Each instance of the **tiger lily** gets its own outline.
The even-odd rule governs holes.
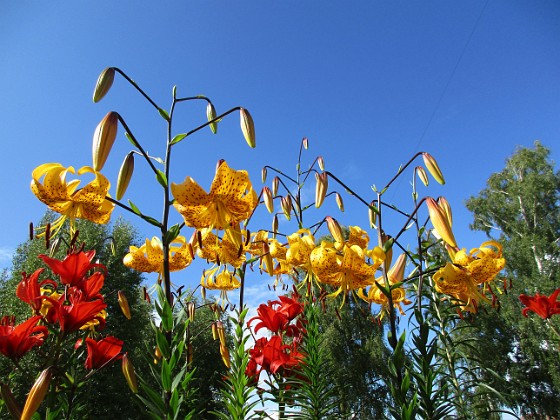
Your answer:
[[[486,299],[479,290],[479,286],[492,281],[496,276],[505,266],[505,260],[502,256],[502,247],[497,241],[486,241],[478,248],[474,248],[468,254],[465,249],[456,252],[453,250],[449,252],[452,262],[447,264],[436,272],[432,277],[434,281],[436,290],[441,293],[449,295],[464,303],[462,309],[466,311],[475,312],[479,300]]]
[[[125,266],[141,272],[156,272],[161,274],[163,271],[163,247],[160,239],[154,236],[152,240],[146,239],[145,244],[140,247],[130,246],[128,254],[124,257],[123,262]],[[179,236],[170,244],[169,251],[169,265],[170,271],[178,271],[183,269],[190,265],[193,259],[189,245],[183,236]]]
[[[186,225],[199,229],[225,229],[246,219],[251,215],[258,203],[258,197],[251,184],[247,171],[242,170],[238,171],[232,169],[223,161],[218,167],[209,193],[205,192],[191,177],[187,177],[182,184],[172,183],[171,190],[175,200],[174,207],[183,217]]]
[[[72,223],[75,218],[86,219],[98,224],[106,224],[109,220],[115,205],[106,200],[110,186],[109,181],[101,174],[90,167],[84,166],[78,170],[77,175],[83,175],[90,172],[94,175],[94,179],[82,188],[78,189],[80,183],[78,179],[67,182],[66,177],[68,173],[76,174],[74,167],[65,167],[58,163],[48,163],[38,166],[32,173],[31,190],[36,197],[54,211],[61,214],[60,218],[55,221],[52,227],[54,234],[58,231],[68,217]],[[43,177],[43,183],[40,182]]]

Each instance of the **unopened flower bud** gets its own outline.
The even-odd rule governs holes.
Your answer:
[[[222,322],[221,321],[217,321],[216,324],[216,328],[218,336],[220,340],[221,345],[226,346],[226,338],[224,326]]]
[[[114,80],[115,70],[113,67],[109,67],[102,71],[102,72],[98,78],[94,91],[93,96],[93,102],[96,103],[100,101],[106,94],[110,89],[112,85]]]
[[[118,293],[118,302],[122,312],[127,319],[130,320],[131,318],[131,313],[127,298],[123,292],[119,290]]]
[[[306,150],[308,149],[308,138],[306,137],[304,137],[302,141],[303,148]]]
[[[160,347],[156,347],[154,353],[154,364],[159,364],[157,363],[161,360],[162,356],[161,350],[158,348]]]
[[[415,169],[416,173],[421,181],[425,186],[428,186],[429,182],[429,180],[426,172],[422,166],[417,166]]]
[[[368,213],[370,225],[370,227],[375,229],[376,227],[376,221],[378,212],[376,206],[376,204],[373,200],[369,205],[368,209]]]
[[[118,114],[115,112],[109,112],[98,125],[94,133],[92,151],[93,165],[94,171],[101,171],[105,163],[116,138],[118,125]]]
[[[8,385],[2,382],[0,384],[0,392],[2,399],[8,410],[10,414],[13,418],[17,419],[21,418],[22,413],[21,408],[17,403]]]
[[[214,105],[210,102],[207,105],[207,111],[206,109],[207,117],[207,121],[211,121],[217,117],[216,112]],[[217,132],[217,122],[214,122],[209,124],[211,130],[215,135]]]
[[[326,196],[327,191],[328,187],[328,177],[326,173],[322,173],[320,174],[316,174],[316,186],[315,205],[318,209],[321,206]]]
[[[439,167],[435,158],[425,151],[422,155],[424,163],[427,169],[437,182],[443,185],[445,182],[443,175]]]
[[[217,340],[218,338],[218,333],[216,323],[212,323],[211,325],[211,329],[213,340]]]
[[[321,171],[324,171],[325,167],[324,164],[324,160],[322,156],[320,156],[317,158],[317,162],[319,167]]]
[[[121,365],[123,374],[126,380],[129,387],[134,394],[138,393],[138,385],[137,378],[134,367],[127,355],[127,353],[125,353],[122,358],[122,363]]]
[[[126,156],[120,168],[117,181],[116,190],[116,199],[120,201],[126,191],[134,171],[134,153],[130,151]]]
[[[222,345],[220,345],[220,353],[225,366],[229,369],[231,366],[231,362],[228,348],[226,346]]]
[[[263,199],[266,207],[268,211],[272,214],[274,211],[274,206],[272,193],[268,187],[264,187],[263,190]]]
[[[273,179],[272,184],[272,189],[271,189],[273,197],[274,196],[276,196],[278,192],[278,189],[280,180],[278,176],[277,176]]]
[[[404,273],[406,265],[406,254],[400,254],[395,263],[387,273],[388,279],[391,284],[395,284],[404,281]]]
[[[240,110],[240,124],[242,132],[246,141],[251,148],[254,148],[256,145],[256,140],[254,123],[252,118],[249,112],[246,109],[242,108]]]
[[[430,197],[426,198],[426,203],[428,207],[429,215],[431,221],[434,227],[437,232],[441,237],[443,241],[452,247],[457,247],[457,244],[450,226],[448,220],[447,216],[444,211],[434,199]]]
[[[29,393],[21,416],[21,420],[29,420],[37,410],[44,399],[47,393],[50,383],[52,376],[52,372],[51,368],[46,368],[48,369],[43,370],[33,385]]]
[[[287,220],[291,220],[291,215],[292,209],[293,209],[291,196],[287,195],[289,196],[282,197],[281,200],[281,206],[285,216]]]
[[[335,199],[338,207],[341,212],[344,212],[344,205],[343,200],[341,196],[337,191],[335,194]]]
[[[336,219],[332,218],[331,216],[327,216],[326,219],[328,228],[335,241],[340,243],[344,242],[344,238],[343,234],[342,229]]]
[[[190,321],[193,322],[195,318],[195,313],[196,307],[195,303],[191,301],[187,303],[187,311],[189,318]]]
[[[265,265],[266,271],[270,276],[273,276],[274,272],[274,266],[273,259],[270,253],[270,248],[268,244],[269,243],[264,242],[263,245],[263,257],[262,259]]]
[[[272,226],[273,237],[275,238],[277,233],[278,233],[278,218],[276,214],[273,219]]]
[[[449,226],[452,227],[452,211],[450,206],[449,203],[445,197],[441,196],[440,196],[437,201],[441,209],[445,215],[447,219]]]
[[[268,168],[264,167],[263,168],[261,171],[261,177],[262,183],[264,183],[266,182],[267,174],[267,169]]]

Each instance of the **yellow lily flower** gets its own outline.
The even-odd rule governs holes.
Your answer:
[[[369,290],[365,294],[364,289],[359,289],[357,293],[359,297],[368,302],[382,305],[381,317],[386,312],[389,303],[387,297],[375,283],[371,285]],[[387,277],[391,286],[403,281],[405,268],[406,256],[405,254],[401,254],[395,263],[387,273]],[[406,290],[402,287],[398,287],[391,290],[391,294],[393,306],[398,309],[401,315],[405,315],[400,304],[411,304],[410,300],[406,299]],[[386,286],[385,277],[381,276],[375,279],[375,281],[382,286]]]
[[[202,244],[195,243],[196,252],[199,257],[211,262],[219,264],[229,264],[236,268],[240,267],[246,259],[245,252],[242,239],[242,232],[235,232],[230,229],[226,229],[222,238],[220,238],[207,229],[201,230]]]
[[[247,171],[242,170],[236,171],[230,168],[226,162],[222,162],[217,169],[216,174],[208,194],[190,177],[186,178],[183,183],[179,184],[172,183],[171,190],[175,199],[174,207],[183,217],[186,225],[199,229],[225,229],[246,219],[251,215],[258,203],[258,197],[251,184]]]
[[[435,287],[438,292],[452,296],[454,299],[463,303],[462,309],[467,311],[476,312],[478,301],[482,299],[488,300],[479,290],[479,286],[492,281],[496,276],[505,266],[505,260],[502,256],[502,245],[495,241],[486,241],[478,248],[474,248],[468,254],[465,249],[456,252],[450,253],[453,263],[448,263],[433,275],[433,279],[435,283]]]
[[[334,244],[323,240],[320,246],[313,250],[310,257],[312,267],[318,281],[333,286],[338,289],[330,296],[334,297],[343,292],[345,293],[366,287],[372,284],[375,272],[385,259],[385,254],[380,247],[376,247],[372,250],[367,249],[369,239],[367,233],[358,227],[350,227],[349,239],[343,243],[338,242]],[[371,263],[367,261],[371,258]]]
[[[220,267],[215,268],[210,270],[206,270],[202,280],[201,285],[208,289],[215,290],[220,290],[225,291],[234,290],[240,287],[240,283],[239,279],[235,277],[236,276],[227,269],[223,269],[220,273],[216,275]]]
[[[86,219],[98,224],[106,224],[109,220],[115,205],[106,200],[110,186],[109,181],[100,173],[87,166],[80,168],[77,173],[79,176],[90,172],[96,177],[89,183],[79,190],[80,180],[65,181],[68,173],[76,174],[73,167],[65,167],[58,163],[48,163],[38,166],[32,173],[31,190],[35,196],[52,210],[62,215],[52,226],[54,232],[58,231],[67,217],[72,221],[76,218]],[[43,183],[39,182],[43,177]]]
[[[152,240],[146,239],[145,244],[140,247],[130,246],[128,254],[124,257],[123,262],[125,266],[141,272],[157,272],[161,274],[163,271],[163,247],[160,239],[154,236]],[[169,263],[170,271],[178,271],[187,267],[192,261],[192,255],[186,240],[183,236],[179,236],[170,244],[169,255]]]

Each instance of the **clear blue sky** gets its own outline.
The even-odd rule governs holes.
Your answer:
[[[90,100],[97,76],[107,66],[118,66],[136,80],[162,107],[169,107],[173,84],[181,96],[204,94],[213,100],[219,112],[241,104],[252,112],[256,127],[258,148],[250,150],[241,137],[237,115],[224,120],[216,137],[207,129],[176,148],[172,181],[181,182],[188,174],[208,188],[217,160],[224,157],[233,168],[249,170],[256,188],[260,189],[260,168],[266,163],[292,171],[302,136],[310,139],[309,159],[323,154],[327,168],[347,181],[357,191],[371,198],[371,184],[383,185],[414,152],[425,149],[438,158],[448,183],[425,190],[432,196],[446,195],[453,207],[459,245],[469,248],[479,244],[481,235],[471,235],[466,227],[472,218],[463,205],[465,199],[481,190],[490,174],[501,169],[517,145],[529,146],[538,139],[552,150],[557,161],[560,132],[560,5],[557,1],[459,1],[407,2],[381,1],[324,2],[200,1],[136,2],[129,1],[59,2],[3,2],[0,6],[0,154],[4,175],[1,190],[5,203],[0,209],[3,230],[0,242],[1,266],[8,266],[11,253],[27,236],[29,221],[37,221],[46,209],[28,190],[32,169],[43,162],[56,162],[77,167],[91,164],[91,137],[98,122],[110,110],[118,111],[151,154],[162,155],[165,132],[163,121],[122,78],[117,78],[112,91],[97,105]],[[135,176],[127,196],[156,217],[160,214],[158,190],[151,177]],[[205,106],[193,103],[181,106],[174,126],[181,133],[205,121]],[[104,172],[114,184],[120,163],[130,147],[121,130]],[[348,211],[342,215],[327,207],[343,224],[367,225],[367,213],[346,198]],[[407,176],[387,198],[409,196]],[[157,232],[138,222],[143,237]],[[145,166],[137,163],[137,173],[148,174]],[[197,281],[200,273],[187,275]]]

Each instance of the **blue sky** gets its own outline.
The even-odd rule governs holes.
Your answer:
[[[124,70],[164,108],[170,106],[172,85],[176,85],[180,96],[203,94],[211,98],[220,112],[239,105],[249,109],[256,123],[257,149],[248,149],[240,132],[238,116],[230,116],[220,124],[218,136],[205,129],[174,149],[172,181],[179,182],[190,175],[208,189],[217,160],[224,158],[232,168],[249,170],[255,187],[260,190],[260,169],[265,163],[293,172],[301,138],[309,137],[308,163],[317,155],[324,156],[327,168],[371,200],[371,185],[383,186],[409,157],[422,149],[435,155],[446,177],[446,186],[431,185],[420,192],[435,196],[445,195],[453,206],[455,231],[461,246],[472,248],[484,237],[467,231],[472,218],[462,203],[483,188],[490,173],[500,170],[517,145],[530,146],[537,139],[553,150],[552,156],[558,161],[560,94],[560,4],[555,1],[470,1],[459,2],[439,1],[415,2],[369,1],[339,2],[176,1],[160,2],[3,2],[0,11],[0,157],[6,175],[1,183],[3,232],[0,241],[0,265],[9,266],[10,253],[27,237],[28,223],[39,219],[46,208],[28,190],[32,170],[41,163],[58,162],[78,168],[91,163],[91,140],[96,125],[110,109],[119,112],[151,155],[163,155],[166,126],[156,112],[120,77],[104,100],[95,105],[90,98],[98,75],[105,67],[116,66]],[[160,215],[158,188],[145,166],[138,164],[127,196],[149,214]],[[367,225],[367,212],[345,196],[347,211],[341,215],[330,202],[307,219],[310,224],[330,213],[344,224]],[[176,133],[187,131],[205,120],[204,104],[188,103],[179,108],[175,122]],[[121,132],[103,173],[115,184],[119,166],[130,145]],[[409,197],[409,174],[385,197],[396,202]],[[148,225],[136,223],[143,237],[157,234]],[[257,215],[257,222],[268,228],[271,219],[263,211]],[[180,277],[198,280],[199,272]],[[250,286],[260,290],[257,280]],[[314,184],[307,189],[311,198]]]

